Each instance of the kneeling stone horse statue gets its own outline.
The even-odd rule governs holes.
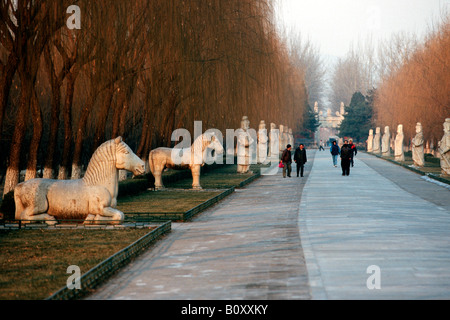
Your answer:
[[[99,222],[111,224],[120,224],[124,219],[124,214],[115,208],[117,204],[119,169],[129,170],[136,175],[144,174],[144,163],[120,137],[116,138],[105,142],[97,148],[90,161],[83,179],[74,180],[32,179],[18,184],[14,191],[14,196],[16,209],[14,218],[28,222],[32,220],[45,220],[49,224],[56,224],[58,219],[82,219],[86,223],[92,223]]]

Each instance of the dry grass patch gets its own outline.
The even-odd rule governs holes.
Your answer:
[[[99,229],[92,230],[88,229],[72,229],[0,230],[0,300],[32,300],[45,299],[65,285],[68,277],[72,274],[66,273],[68,265],[78,265],[83,274],[104,260],[132,243],[151,231],[149,228],[145,229],[126,228],[109,230]]]

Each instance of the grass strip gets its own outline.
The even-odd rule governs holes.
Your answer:
[[[67,278],[71,275],[66,272],[69,265],[78,265],[82,273],[86,272],[107,258],[140,238],[151,231],[150,229],[126,228],[118,230],[91,229],[75,229],[40,229],[0,230],[0,300],[37,300],[44,299],[66,284]]]

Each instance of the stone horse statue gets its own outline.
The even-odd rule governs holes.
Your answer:
[[[16,209],[15,218],[19,220],[45,220],[49,224],[55,224],[58,219],[83,219],[85,223],[92,223],[101,222],[111,224],[118,224],[124,221],[124,214],[115,208],[117,203],[119,169],[129,170],[136,175],[144,174],[144,163],[119,136],[118,138],[107,141],[97,148],[90,161],[83,179],[71,180],[33,179],[20,183],[15,187],[14,196]]]
[[[200,174],[201,168],[204,164],[207,156],[207,149],[214,149],[217,155],[219,154],[223,154],[224,149],[218,138],[213,134],[204,133],[195,139],[195,140],[191,147],[184,149],[182,156],[178,156],[176,151],[181,149],[168,148],[164,147],[159,147],[149,152],[149,167],[155,179],[155,190],[165,189],[164,188],[161,175],[164,169],[168,168],[177,170],[190,169],[192,174],[193,180],[192,185],[193,189],[202,189],[200,182]]]

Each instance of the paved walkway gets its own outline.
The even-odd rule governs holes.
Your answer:
[[[256,180],[246,187],[238,190],[216,205],[194,217],[191,222],[173,223],[171,233],[149,250],[138,258],[96,292],[88,299],[150,299],[183,300],[187,299],[202,300],[247,300],[260,299],[264,300],[311,299],[307,272],[300,241],[298,225],[298,212],[301,194],[306,178],[282,178],[281,169],[277,175],[266,175]]]
[[[349,176],[340,176],[340,168],[331,167],[328,152],[318,152],[308,181],[304,189],[301,201],[299,220],[301,240],[307,264],[312,295],[312,299],[450,299],[450,291],[450,190],[422,179],[419,175],[399,166],[363,153],[359,153]],[[369,286],[375,285],[377,275],[381,289],[368,289],[367,281],[370,276]],[[370,265],[376,268],[367,270]]]
[[[332,167],[329,152],[308,151],[309,159],[305,178],[282,178],[281,174],[262,177],[186,223],[173,223],[172,232],[101,287],[87,299],[195,299],[199,300],[266,299],[450,299],[450,190],[426,181],[413,172],[372,156],[359,153],[349,177],[341,177],[340,168]],[[367,281],[370,276],[369,284],[380,284],[380,289],[368,289]],[[367,273],[367,268],[373,265],[379,269]]]

